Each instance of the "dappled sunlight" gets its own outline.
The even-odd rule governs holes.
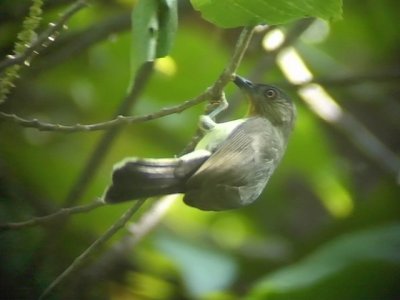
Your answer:
[[[262,46],[268,51],[272,51],[280,47],[283,42],[285,37],[281,29],[273,29],[265,35],[262,41]]]
[[[155,62],[155,69],[161,73],[168,76],[172,76],[176,74],[177,70],[177,65],[175,60],[170,56],[164,56],[166,57],[158,58]]]
[[[281,70],[284,74],[288,81],[294,84],[303,84],[312,80],[313,76],[311,72],[307,67],[298,52],[293,47],[289,47],[289,48],[282,50],[279,54],[277,58],[277,63]]]
[[[315,190],[319,197],[330,214],[338,218],[342,217],[346,217],[352,213],[354,206],[350,193],[346,189],[344,185],[340,183],[338,179],[329,174],[325,172],[320,172],[313,179]]]
[[[303,99],[311,108],[316,114],[326,121],[331,122],[339,122],[343,115],[342,110],[340,107],[324,88],[320,85],[316,84],[308,84],[303,87],[299,88],[298,93]]]
[[[298,90],[298,94],[316,114],[326,121],[334,123],[339,122],[343,114],[340,107],[329,93],[319,84],[312,83],[314,77],[311,71],[306,65],[298,51],[293,47],[288,47],[280,52],[277,58],[277,64],[289,82],[297,85],[301,85]],[[329,213],[336,217],[344,217],[349,215],[352,211],[354,205],[350,194],[343,185],[338,182],[336,178],[331,175],[322,177],[318,176],[314,182],[314,189],[319,196],[323,204]],[[267,34],[263,41],[263,46],[265,50],[270,51],[275,49],[283,43],[284,39],[284,34],[280,29],[276,29]],[[327,37],[330,29],[320,23],[321,31],[320,41]]]

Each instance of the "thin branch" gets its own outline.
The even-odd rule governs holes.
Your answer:
[[[19,124],[21,126],[29,128],[35,128],[41,131],[53,131],[69,133],[88,131],[96,131],[105,130],[115,126],[127,124],[132,124],[144,122],[164,117],[173,114],[182,112],[206,100],[210,95],[207,93],[203,93],[191,100],[186,101],[181,104],[164,108],[156,112],[140,116],[123,116],[121,115],[114,119],[108,121],[85,125],[84,124],[66,125],[52,123],[40,121],[36,119],[26,119],[14,114],[4,112],[0,112],[0,118],[9,121]],[[377,73],[357,74],[334,78],[316,78],[311,81],[298,84],[293,84],[285,82],[279,83],[279,86],[286,88],[296,88],[313,83],[315,83],[330,87],[355,85],[356,84],[363,83],[367,81],[386,82],[400,79],[400,73],[396,70],[390,70]]]
[[[223,90],[226,85],[232,80],[233,76],[237,69],[240,64],[245,52],[247,49],[253,35],[255,27],[245,27],[242,31],[235,46],[234,51],[231,58],[229,62],[212,87],[208,91],[213,99],[220,99]]]
[[[81,172],[76,181],[72,186],[64,201],[64,206],[69,207],[73,206],[79,200],[96,173],[102,160],[105,156],[118,132],[119,132],[119,127],[115,127],[104,133],[94,150],[90,155],[88,161]],[[47,255],[51,254],[52,249],[56,244],[60,242],[60,235],[69,218],[65,217],[58,225],[57,228],[48,228],[50,229],[40,243],[41,251],[37,251],[37,255],[31,259],[31,265],[26,269],[31,270],[26,276],[32,276],[34,268],[33,264],[39,264]],[[128,111],[133,103],[137,100],[144,87],[149,79],[152,72],[153,63],[149,62],[144,64],[139,70],[134,83],[133,87],[128,94],[123,100],[118,109],[116,114],[121,114],[121,111]]]
[[[81,286],[83,280],[83,286],[85,286],[88,280],[91,282],[98,282],[98,278],[104,274],[108,274],[112,273],[114,268],[118,266],[118,262],[127,257],[128,257],[134,247],[159,224],[163,217],[165,216],[169,209],[179,196],[175,195],[166,195],[155,201],[151,208],[144,213],[136,222],[127,225],[128,231],[119,241],[115,243],[108,249],[89,266],[88,266],[80,272],[80,277],[76,279],[75,284]],[[78,288],[74,285],[68,288],[74,289]]]
[[[65,125],[43,122],[36,119],[31,120],[23,118],[14,114],[0,112],[0,118],[14,122],[24,127],[35,128],[41,131],[49,131],[66,132],[70,133],[75,132],[104,130],[120,125],[136,123],[148,121],[160,118],[169,115],[181,112],[185,110],[209,99],[219,99],[220,96],[225,86],[231,81],[232,77],[240,63],[244,53],[244,50],[247,49],[248,45],[253,33],[253,29],[249,28],[244,28],[240,35],[231,59],[227,66],[213,85],[198,96],[191,100],[187,100],[181,104],[166,108],[164,108],[157,112],[141,116],[126,116],[120,115],[113,119],[108,121],[85,125],[81,124],[71,125]]]
[[[189,108],[207,100],[210,96],[207,91],[191,100],[186,101],[181,104],[162,109],[157,112],[141,116],[124,116],[120,115],[113,119],[108,121],[92,124],[84,125],[80,124],[72,125],[65,125],[43,122],[36,119],[31,120],[22,118],[16,115],[3,112],[0,112],[0,118],[14,122],[24,127],[35,128],[41,131],[53,131],[69,133],[87,131],[96,131],[109,129],[121,125],[138,123],[152,120],[176,113],[179,113]]]
[[[86,0],[78,0],[65,12],[57,22],[58,23],[53,24],[47,29],[22,53],[14,56],[10,56],[6,59],[0,63],[0,73],[9,67],[14,65],[21,64],[29,58],[33,54],[43,47],[43,45],[47,45],[48,39],[56,33],[63,29],[63,27],[68,20],[76,13],[84,7],[88,5]]]
[[[135,202],[135,204],[119,218],[117,222],[113,224],[110,228],[79,256],[74,260],[72,264],[57,277],[46,289],[38,299],[45,299],[54,289],[57,286],[70,275],[74,272],[81,268],[83,264],[87,261],[88,257],[92,254],[97,250],[106,242],[119,230],[124,227],[131,217],[137,212],[144,202],[146,200],[142,199]]]
[[[231,81],[245,53],[252,38],[254,31],[255,27],[244,27],[240,34],[235,46],[234,51],[231,58],[229,62],[212,87],[206,90],[203,94],[206,98],[219,101],[222,99],[222,95],[224,87]],[[199,127],[191,139],[191,140],[184,148],[179,155],[182,155],[192,151],[203,136],[203,132]],[[209,105],[205,110],[206,115],[213,109],[213,105]]]
[[[51,48],[46,49],[46,51],[30,70],[29,76],[37,74],[50,67],[58,65],[76,55],[84,53],[87,49],[109,37],[112,35],[120,32],[129,30],[131,23],[131,13],[128,11],[115,16],[113,16],[103,21],[99,21],[80,31],[67,34],[65,34],[61,37],[57,39]]]
[[[266,50],[264,55],[262,57],[257,63],[257,64],[246,77],[251,80],[256,81],[260,80],[264,76],[265,72],[273,67],[279,53],[286,48],[296,43],[299,38],[306,29],[313,23],[314,19],[312,18],[307,18],[296,22],[288,31],[284,38],[284,40],[279,46],[272,50]],[[221,117],[224,118],[231,113],[237,109],[242,98],[242,94],[240,91],[236,91],[230,98],[230,104],[227,110],[221,113]],[[276,28],[276,26],[269,26],[263,33],[264,36]]]
[[[88,212],[105,205],[104,201],[97,200],[89,204],[77,206],[69,208],[63,208],[56,212],[52,214],[40,217],[35,217],[29,220],[21,222],[15,222],[0,224],[0,232],[8,230],[12,230],[21,229],[38,225],[44,225],[50,223],[55,220],[68,216],[75,214]]]

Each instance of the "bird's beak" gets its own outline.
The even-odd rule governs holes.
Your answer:
[[[249,106],[248,115],[252,115],[253,114],[255,110],[256,102],[254,95],[255,95],[255,84],[251,82],[251,81],[237,75],[235,75],[234,82],[246,95],[249,101]]]
[[[254,84],[250,81],[240,76],[236,75],[235,74],[234,82],[239,88],[247,92],[247,91],[251,90],[254,86]]]

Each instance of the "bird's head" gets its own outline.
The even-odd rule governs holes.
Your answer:
[[[274,124],[280,126],[286,126],[293,127],[296,116],[296,109],[293,103],[287,95],[283,91],[276,87],[265,84],[255,84],[245,78],[235,75],[234,82],[245,94],[249,100],[250,104],[249,109],[249,116],[262,116],[270,120]]]

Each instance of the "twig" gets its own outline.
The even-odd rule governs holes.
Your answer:
[[[68,276],[75,271],[77,271],[86,261],[88,257],[98,249],[107,241],[119,230],[120,230],[139,209],[141,207],[145,200],[143,199],[137,201],[134,205],[119,218],[117,222],[113,224],[110,228],[79,256],[74,260],[72,264],[55,279],[46,289],[38,299],[45,299],[54,288]]]
[[[157,112],[141,116],[126,116],[120,115],[113,119],[108,121],[85,125],[81,124],[71,125],[65,125],[43,122],[36,119],[31,120],[23,118],[14,114],[0,112],[0,118],[14,122],[24,127],[36,128],[41,131],[73,132],[94,131],[109,129],[118,125],[137,123],[152,120],[176,113],[179,113],[210,98],[217,99],[220,97],[223,89],[231,80],[233,74],[239,65],[244,53],[242,50],[247,48],[248,44],[251,39],[253,32],[253,30],[249,28],[244,28],[236,45],[231,59],[227,66],[213,85],[194,99],[186,101],[181,104],[166,108],[164,108]]]
[[[73,206],[76,202],[80,200],[81,196],[84,192],[91,181],[101,162],[108,150],[117,133],[119,128],[115,127],[105,133],[97,145],[81,173],[67,195],[65,200],[64,206],[69,207]],[[32,273],[34,269],[33,264],[38,264],[49,254],[50,254],[55,245],[60,242],[60,235],[69,218],[65,217],[58,225],[57,228],[50,228],[50,229],[40,243],[41,248],[31,260],[31,265],[27,269],[31,271],[25,276],[33,276]],[[138,72],[132,89],[124,99],[118,109],[117,114],[120,114],[122,110],[128,111],[131,105],[138,97],[149,79],[152,72],[153,63],[145,63]]]
[[[266,50],[265,53],[258,63],[246,77],[252,80],[257,81],[264,76],[265,72],[273,67],[279,53],[286,48],[296,43],[299,38],[306,29],[313,23],[314,19],[312,18],[308,18],[296,22],[288,31],[288,32],[285,36],[284,41],[276,48],[272,50]],[[242,97],[242,93],[240,91],[236,91],[230,98],[230,104],[227,110],[221,113],[221,117],[223,118],[227,115],[233,112],[238,106],[239,101]],[[263,33],[264,37],[268,33],[277,28],[274,26],[269,26]]]
[[[245,27],[242,31],[235,46],[232,56],[230,61],[218,78],[209,91],[210,95],[213,99],[220,99],[223,90],[226,85],[232,80],[233,76],[237,69],[240,64],[245,52],[247,49],[253,35],[254,31],[254,27]]]
[[[96,131],[108,129],[115,126],[127,124],[132,124],[144,122],[160,118],[169,115],[182,112],[206,100],[210,96],[206,93],[202,93],[197,97],[191,100],[186,101],[181,104],[165,108],[153,113],[140,116],[123,116],[121,115],[114,119],[108,121],[85,125],[84,124],[68,125],[63,125],[40,121],[36,119],[28,120],[17,115],[4,112],[0,112],[0,118],[16,123],[24,127],[35,128],[41,131],[53,131],[69,133],[88,131]],[[361,74],[350,75],[336,78],[316,78],[311,81],[298,84],[290,84],[286,82],[279,83],[279,87],[291,89],[314,83],[320,84],[325,86],[334,87],[338,86],[341,87],[363,83],[367,81],[384,82],[400,79],[400,73],[396,70],[390,70],[386,72]]]
[[[142,239],[158,225],[176,199],[178,195],[168,195],[162,197],[155,202],[150,209],[143,214],[140,219],[134,223],[126,225],[128,230],[122,238],[106,251],[91,265],[87,267],[80,273],[83,278],[79,277],[76,281],[77,284],[82,285],[82,280],[85,281],[89,280],[94,282],[98,282],[98,276],[106,273],[110,274],[115,267],[118,266],[118,261],[121,261],[131,253],[133,247],[139,243]],[[71,289],[76,289],[76,287],[72,285]]]
[[[85,125],[80,124],[72,125],[65,125],[43,122],[36,119],[30,120],[22,118],[16,115],[3,112],[0,112],[0,118],[14,122],[24,127],[35,128],[41,131],[53,131],[69,133],[87,131],[96,131],[109,129],[120,125],[138,123],[152,120],[176,113],[179,113],[208,99],[210,95],[206,92],[201,94],[193,99],[186,101],[181,104],[162,109],[157,112],[141,116],[124,116],[120,115],[113,119],[112,120],[98,123]]]
[[[55,41],[51,48],[46,49],[46,51],[30,70],[29,76],[35,75],[50,67],[57,65],[67,60],[75,55],[84,53],[90,47],[108,38],[112,35],[120,32],[129,30],[131,23],[131,13],[128,11],[96,23],[78,32],[73,32],[69,34],[65,34]]]
[[[38,225],[43,225],[51,222],[57,219],[75,214],[81,213],[88,212],[106,204],[102,200],[97,200],[92,203],[84,205],[67,208],[63,208],[56,212],[52,214],[45,216],[39,217],[35,217],[29,220],[22,222],[15,222],[0,224],[0,232],[3,231],[10,230],[21,229]]]
[[[81,9],[87,5],[87,0],[78,0],[62,15],[58,22],[54,24],[47,29],[22,53],[18,55],[12,56],[6,59],[0,63],[0,73],[9,67],[14,65],[21,64],[28,58],[33,54],[46,43],[51,36],[63,28],[64,24],[76,13]]]
[[[244,54],[247,49],[253,35],[255,27],[246,27],[242,30],[235,47],[231,59],[212,87],[208,89],[203,93],[207,99],[215,100],[219,101],[222,99],[222,95],[224,87],[231,81],[234,74],[239,66]],[[199,128],[198,128],[190,141],[181,152],[179,155],[182,155],[192,151],[203,136],[203,131]],[[213,105],[208,106],[210,107],[206,107],[205,112],[207,115],[212,109]]]

